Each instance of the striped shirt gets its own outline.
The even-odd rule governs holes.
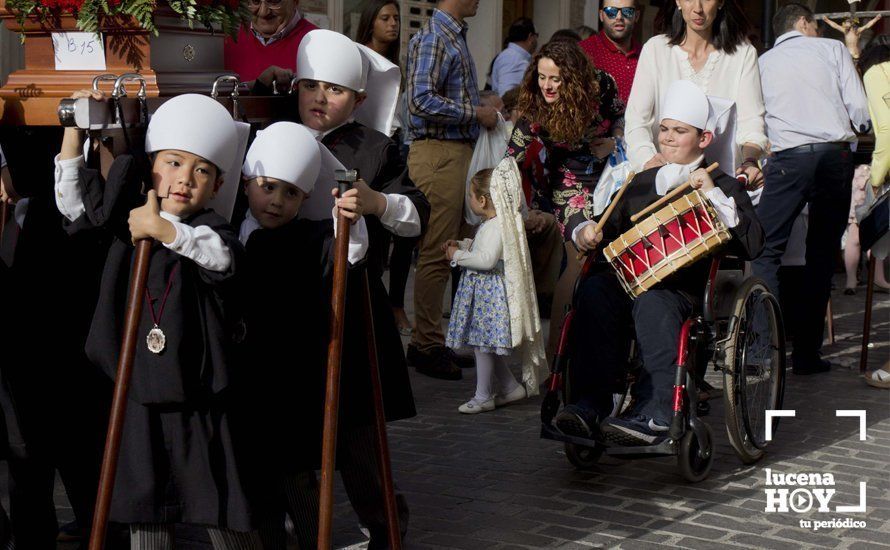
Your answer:
[[[407,75],[411,75],[408,81],[409,133],[412,141],[426,138],[446,140],[475,140],[480,130],[475,115],[475,106],[479,105],[478,86],[475,66],[466,42],[467,25],[459,22],[446,12],[436,9],[430,19],[409,43]]]

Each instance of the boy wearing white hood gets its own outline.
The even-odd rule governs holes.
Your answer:
[[[241,170],[250,211],[241,226],[240,237],[246,248],[244,309],[247,327],[244,355],[246,368],[239,390],[239,434],[250,440],[249,468],[254,477],[253,505],[267,519],[260,531],[267,549],[284,548],[284,511],[290,509],[299,538],[305,543],[312,537],[312,525],[317,518],[306,519],[288,503],[287,494],[294,486],[312,485],[320,464],[325,385],[326,354],[328,341],[335,224],[332,208],[337,191],[334,170],[343,167],[306,127],[290,122],[278,122],[258,132]],[[368,236],[358,189],[349,190],[336,202],[352,223],[348,260],[354,266],[366,257]]]
[[[355,186],[362,198],[369,237],[368,256],[364,268],[367,272],[386,419],[390,421],[413,417],[416,413],[402,345],[382,277],[392,235],[415,237],[420,235],[429,217],[429,203],[408,177],[407,168],[400,158],[397,144],[388,137],[397,105],[400,76],[399,68],[375,52],[350,40],[342,34],[325,30],[313,30],[305,36],[299,47],[296,73],[300,119],[347,169],[356,169],[361,180]],[[388,542],[382,495],[382,486],[377,465],[373,423],[374,418],[363,306],[364,273],[354,269],[348,283],[344,340],[350,344],[344,349],[341,394],[340,434],[338,448],[338,461],[346,490],[357,514],[371,533],[370,549],[383,548]],[[407,505],[401,494],[397,494],[402,532],[407,529]],[[307,517],[318,516],[314,510],[306,510]]]
[[[209,97],[187,94],[168,100],[151,116],[144,144],[149,160],[134,152],[116,157],[106,179],[96,170],[85,168],[79,129],[67,128],[56,164],[56,202],[69,233],[90,229],[106,230],[111,240],[101,280],[101,290],[86,345],[87,356],[110,377],[115,377],[135,240],[154,239],[141,317],[109,521],[129,525],[132,549],[173,549],[173,524],[186,523],[207,526],[214,548],[252,549],[261,547],[244,487],[243,473],[230,427],[231,393],[229,386],[235,375],[235,351],[243,333],[243,323],[236,307],[243,250],[228,220],[234,190],[224,187],[224,175],[238,172],[249,128],[233,121],[227,110]],[[103,99],[101,92],[82,91],[73,96]]]
[[[683,323],[703,295],[711,259],[705,257],[669,277],[632,301],[621,287],[613,270],[606,266],[586,279],[579,289],[572,357],[571,383],[578,400],[563,409],[555,419],[557,428],[567,434],[585,437],[604,437],[621,444],[649,445],[667,435],[671,419],[672,395],[678,336]],[[709,200],[732,236],[728,251],[746,260],[755,259],[763,247],[763,231],[744,186],[734,178],[719,170],[707,173],[704,152],[713,139],[711,110],[707,96],[693,83],[681,80],[673,83],[668,89],[658,137],[659,150],[670,164],[640,172],[630,184],[602,231],[597,233],[592,222],[583,222],[574,228],[566,227],[580,251],[592,250],[603,241],[611,241],[633,227],[632,216],[688,180]],[[612,394],[623,392],[629,336],[626,330],[632,320],[644,368],[633,387],[634,409],[622,418],[608,417],[612,410]]]

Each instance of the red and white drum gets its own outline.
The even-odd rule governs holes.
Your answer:
[[[729,231],[719,219],[711,203],[696,190],[670,203],[643,220],[605,247],[604,254],[617,273],[622,285],[631,297],[635,298],[680,269],[714,252],[731,239]]]

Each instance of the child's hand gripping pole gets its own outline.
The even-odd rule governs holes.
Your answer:
[[[135,242],[136,246],[127,300],[123,334],[116,373],[112,405],[101,468],[99,484],[88,550],[103,550],[118,461],[130,382],[144,300],[152,243],[152,239],[142,239]],[[158,200],[153,196],[148,200]]]
[[[333,491],[339,405],[340,375],[345,309],[350,221],[342,210],[338,209],[337,234],[335,241],[330,337],[328,349],[322,450],[318,532],[317,549],[322,550],[331,549]],[[339,196],[343,196],[358,178],[357,170],[336,170],[335,175],[338,182]]]
[[[624,193],[636,175],[633,171],[628,174],[624,183],[618,191],[601,218],[595,227],[595,233],[600,233],[610,217],[614,209],[621,199]],[[587,255],[589,251],[580,251],[576,257],[576,261],[580,261]]]

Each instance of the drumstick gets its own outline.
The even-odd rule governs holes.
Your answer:
[[[635,176],[635,172],[631,171],[628,175],[623,185],[619,189],[614,198],[609,205],[600,220],[596,225],[595,229],[595,233],[601,232],[605,224],[627,188]],[[583,259],[587,252],[582,251],[576,256],[576,260],[579,261]]]
[[[631,216],[631,222],[636,223],[641,218],[664,204],[672,199],[688,190],[691,186],[691,179],[686,182],[665,195],[664,196],[641,211]],[[706,172],[710,173],[711,172],[719,167],[719,163],[715,162],[706,168]]]

